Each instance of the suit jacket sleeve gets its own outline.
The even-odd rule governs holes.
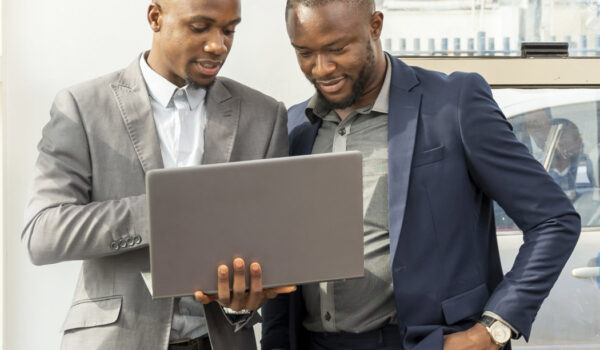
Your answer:
[[[75,99],[69,91],[63,91],[57,95],[51,110],[51,119],[43,129],[42,138],[38,145],[39,154],[35,167],[35,175],[31,198],[25,213],[25,226],[21,238],[27,246],[32,262],[37,265],[54,263],[67,260],[89,259],[113,254],[148,245],[149,238],[145,195],[141,195],[103,202],[91,202],[92,184],[92,173],[89,148],[86,135]],[[119,242],[127,248],[115,249]]]
[[[270,141],[265,158],[269,158],[284,157],[289,155],[288,139],[287,128],[287,112],[284,105],[282,103],[278,103],[277,108],[276,114],[277,114]]]
[[[459,101],[459,126],[470,175],[479,188],[489,197],[497,201],[523,232],[523,242],[512,268],[493,292],[484,309],[495,313],[511,324],[527,339],[530,333],[532,323],[539,308],[551,289],[574,248],[580,232],[580,219],[568,199],[544,169],[529,153],[525,146],[516,139],[510,125],[493,99],[489,86],[478,74],[468,74],[465,79]]]

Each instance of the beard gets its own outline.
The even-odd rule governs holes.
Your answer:
[[[330,101],[325,97],[319,89],[315,79],[309,79],[314,86],[319,96],[325,103],[330,110],[345,109],[354,105],[362,96],[375,68],[375,60],[374,51],[370,43],[367,43],[367,56],[364,64],[357,78],[353,84],[351,94],[342,100],[337,102]]]
[[[207,86],[206,84],[202,85],[202,84],[196,82],[189,77],[187,77],[186,76],[185,81],[186,86],[197,89],[205,89],[207,90],[211,88],[214,84],[217,79],[216,76]]]

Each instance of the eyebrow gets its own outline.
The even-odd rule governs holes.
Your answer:
[[[216,20],[213,18],[201,15],[197,15],[190,18],[190,21],[202,21],[212,23],[216,23]],[[226,26],[237,24],[239,24],[241,21],[241,17],[240,19],[239,17],[235,19],[226,24]]]
[[[343,41],[343,38],[339,38],[322,46],[326,47],[330,47],[334,46],[338,44],[342,41]],[[291,45],[297,49],[308,49],[307,47],[296,45],[296,44],[292,42]]]

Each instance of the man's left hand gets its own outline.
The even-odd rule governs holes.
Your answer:
[[[444,336],[444,345],[443,350],[497,350],[501,347],[495,344],[494,344],[487,330],[484,325],[478,323],[468,330],[451,334]]]

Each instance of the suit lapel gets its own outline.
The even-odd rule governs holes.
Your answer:
[[[148,93],[139,66],[139,57],[125,69],[120,76],[119,81],[111,84],[111,87],[116,97],[121,114],[139,160],[145,172],[159,168],[163,168],[162,156]]]
[[[240,98],[232,96],[221,80],[217,79],[208,91],[206,104],[207,122],[204,134],[204,147],[203,164],[221,163],[230,161],[238,126],[240,115]]]
[[[301,128],[300,134],[293,137],[290,141],[291,148],[290,149],[290,156],[303,155],[307,155],[312,154],[312,150],[319,128],[321,127],[322,121],[320,118],[317,122],[311,124],[308,120],[303,124],[297,128]]]
[[[417,127],[421,101],[421,90],[415,87],[419,83],[413,70],[397,59],[390,57],[392,62],[392,81],[390,89],[390,100],[388,132],[388,148],[389,152],[388,167],[389,218],[390,254],[390,259],[393,264],[403,223],[406,205]]]

